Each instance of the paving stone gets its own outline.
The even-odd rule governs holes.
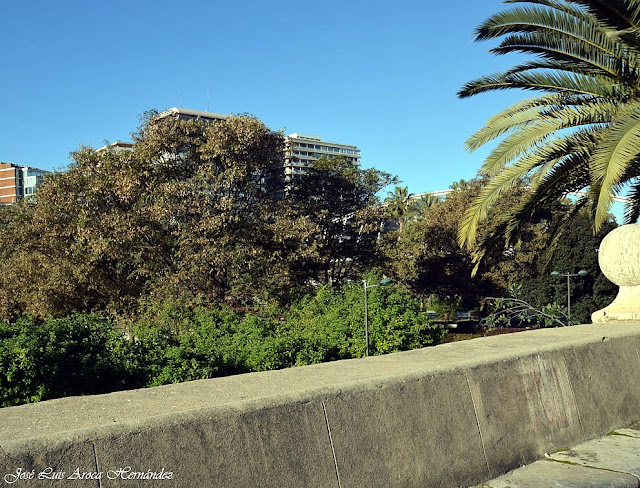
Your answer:
[[[640,486],[638,478],[630,474],[591,468],[550,460],[541,460],[517,469],[495,479],[480,485],[476,488],[580,488],[636,488]]]
[[[551,455],[551,459],[575,464],[583,466],[624,472],[640,477],[640,437],[632,437],[628,435],[609,435],[603,438],[587,442],[566,451],[557,452]]]
[[[627,428],[620,428],[622,429],[617,429],[613,432],[620,435],[627,435],[625,436],[640,438],[640,431],[635,429]]]

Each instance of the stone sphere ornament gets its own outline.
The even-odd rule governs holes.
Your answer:
[[[609,280],[620,287],[618,294],[613,302],[608,306],[592,314],[592,322],[596,323],[626,320],[640,320],[640,224],[630,224],[618,227],[605,236],[600,245],[598,255],[599,264],[602,272]]]

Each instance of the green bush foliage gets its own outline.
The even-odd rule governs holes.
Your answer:
[[[5,322],[0,323],[0,406],[8,406],[67,396],[104,393],[112,391],[143,386],[144,380],[140,370],[140,352],[135,344],[129,341],[109,323],[92,314],[76,314],[65,318],[53,319],[40,323],[28,318],[21,318],[12,324]]]
[[[250,313],[241,313],[223,305],[188,304],[177,300],[169,300],[162,304],[152,306],[133,328],[133,333],[146,358],[146,371],[149,386],[248,372],[269,370],[365,356],[364,324],[364,293],[362,284],[351,283],[339,291],[325,285],[285,310],[277,306],[266,306]],[[431,324],[424,313],[420,312],[418,300],[404,290],[396,287],[370,289],[369,297],[370,354],[382,354],[432,345],[442,342],[445,332],[441,327]]]
[[[360,283],[349,283],[340,292],[327,287],[320,288],[316,294],[306,298],[291,308],[287,317],[291,331],[300,331],[296,335],[304,341],[305,345],[297,356],[296,364],[307,364],[346,358],[363,357],[365,352],[364,321],[364,286]],[[442,340],[444,333],[443,329],[430,323],[425,313],[420,312],[419,300],[398,286],[371,288],[369,292],[369,313],[370,355],[382,354],[436,344]],[[372,277],[368,281],[374,284],[377,280]]]
[[[364,356],[364,300],[362,284],[352,283],[337,292],[326,285],[284,311],[277,306],[265,306],[258,311],[240,312],[225,305],[195,304],[173,299],[157,304],[148,305],[143,315],[133,323],[118,327],[94,314],[77,314],[64,318],[39,322],[29,318],[21,318],[13,323],[0,323],[0,406],[9,406],[72,395],[93,394],[138,387],[159,385],[247,372],[269,370]],[[380,354],[437,344],[443,339],[444,329],[429,323],[425,315],[419,311],[419,302],[403,289],[392,287],[370,289],[369,294],[370,353]]]

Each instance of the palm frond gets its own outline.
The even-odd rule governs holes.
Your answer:
[[[502,139],[488,156],[481,170],[490,180],[465,216],[459,230],[459,243],[472,248],[478,238],[478,229],[485,223],[491,207],[503,193],[525,178],[531,182],[532,190],[509,216],[490,222],[489,231],[483,231],[474,257],[481,259],[487,245],[501,238],[513,243],[536,213],[574,191],[589,188],[589,196],[579,202],[581,206],[591,203],[595,231],[608,217],[613,197],[629,186],[632,200],[625,211],[628,221],[640,218],[640,66],[640,0],[505,0],[512,8],[491,16],[476,30],[476,40],[500,39],[498,46],[491,50],[494,54],[523,53],[534,57],[504,72],[483,76],[464,85],[457,95],[462,98],[496,90],[521,89],[539,92],[534,98],[517,103],[498,113],[466,141],[469,150],[473,151],[491,141]]]
[[[640,179],[635,178],[637,179],[632,185],[629,191],[627,197],[630,199],[625,208],[624,219],[626,224],[636,223],[640,217]]]
[[[476,40],[494,39],[515,32],[528,32],[545,28],[559,33],[564,32],[576,32],[576,26],[580,25],[578,31],[588,28],[604,31],[604,29],[593,15],[583,9],[578,8],[566,2],[542,1],[513,1],[508,3],[523,3],[543,5],[544,8],[533,6],[517,7],[492,15],[476,29]]]
[[[616,107],[606,102],[598,104],[588,104],[583,106],[565,107],[551,107],[537,112],[537,120],[532,120],[504,139],[487,157],[481,169],[482,173],[491,176],[495,175],[507,165],[525,155],[531,155],[537,152],[544,156],[546,146],[551,147],[553,152],[558,153],[553,159],[563,156],[558,152],[562,144],[566,144],[567,139],[556,135],[560,131],[570,128],[575,131],[584,126],[605,124],[610,116],[611,111],[615,111]],[[539,164],[545,160],[534,156],[533,159],[539,160]],[[573,143],[570,148],[565,150],[575,150]]]
[[[489,91],[511,89],[515,88],[529,90],[547,92],[586,95],[596,97],[607,97],[611,95],[611,83],[609,79],[605,85],[601,83],[602,78],[571,73],[555,72],[532,72],[527,71],[514,73],[497,73],[479,78],[465,84],[458,94],[461,99]]]
[[[594,154],[591,178],[593,182],[592,187],[593,191],[597,191],[597,205],[594,223],[594,227],[597,231],[608,215],[613,199],[617,192],[615,191],[628,167],[640,155],[640,102],[632,102],[620,110],[613,122],[603,135],[602,140]]]
[[[480,225],[487,220],[491,206],[506,192],[514,187],[523,181],[523,176],[528,173],[529,168],[523,168],[516,165],[508,168],[498,175],[485,187],[481,190],[480,194],[471,207],[466,211],[461,223],[458,233],[458,241],[460,246],[470,249],[474,249],[479,231]]]
[[[490,208],[500,196],[525,178],[534,168],[539,167],[538,172],[534,172],[531,179],[532,193],[522,204],[504,227],[505,233],[512,234],[518,231],[517,218],[531,218],[534,213],[549,203],[565,196],[569,193],[582,189],[589,184],[589,169],[579,170],[575,169],[590,159],[593,140],[590,131],[581,131],[555,140],[551,145],[518,161],[495,176],[483,190],[466,213],[459,228],[458,239],[460,245],[471,249],[475,246],[479,228],[488,217]]]
[[[637,73],[628,69],[630,62],[629,57],[633,56],[633,61],[637,63],[637,56],[620,52],[611,52],[605,49],[598,49],[578,39],[559,36],[552,33],[542,32],[534,32],[508,36],[499,45],[491,50],[494,54],[501,55],[515,52],[536,55],[546,59],[574,63],[578,66],[588,67],[590,71],[597,70],[603,76],[633,84],[636,91],[638,83]]]
[[[465,143],[468,151],[472,152],[489,142],[509,132],[526,126],[535,122],[539,114],[539,104],[536,99],[529,99],[511,106],[489,119],[485,125],[466,140]],[[558,98],[554,94],[554,99]]]
[[[588,106],[597,103],[602,103],[599,98],[576,95],[558,94],[554,93],[544,95],[519,102],[505,109],[489,119],[485,126],[472,135],[465,143],[470,153],[491,141],[507,133],[534,123],[541,115],[552,116],[555,110],[576,105]]]
[[[552,136],[555,131],[561,128],[561,122],[556,120],[540,121],[521,129],[505,138],[496,148],[492,150],[481,168],[480,172],[485,175],[492,176],[498,175],[507,165],[517,160],[523,155],[529,152],[534,151],[538,148],[543,147],[543,143]]]
[[[593,131],[586,128],[562,137],[556,138],[544,147],[537,151],[526,156],[526,160],[531,160],[529,164],[533,167],[538,167],[530,177],[531,186],[535,188],[539,186],[556,164],[564,158],[572,154],[579,157],[584,161],[588,161],[595,145]],[[527,164],[524,160],[523,163]]]
[[[532,187],[532,191],[521,203],[509,217],[506,227],[505,234],[506,242],[512,242],[521,232],[524,227],[538,211],[565,197],[569,194],[582,190],[589,186],[590,182],[588,167],[584,167],[588,156],[583,153],[571,153],[556,165],[537,186]]]
[[[515,73],[519,73],[536,70],[550,70],[581,75],[589,77],[598,83],[603,83],[599,92],[599,96],[613,97],[621,99],[626,99],[632,97],[635,93],[632,86],[628,83],[628,80],[634,80],[637,84],[639,77],[637,70],[631,66],[640,66],[640,58],[631,63],[631,59],[619,60],[616,69],[620,75],[618,79],[613,82],[610,76],[603,77],[599,68],[593,64],[575,60],[571,61],[556,59],[541,59],[533,61],[529,61],[515,66],[504,72],[504,76],[510,76]]]
[[[572,2],[582,6],[591,14],[600,20],[602,23],[619,30],[623,30],[631,28],[636,29],[640,29],[640,3],[636,0],[571,0]]]

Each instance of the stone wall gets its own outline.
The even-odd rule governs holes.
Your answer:
[[[104,395],[68,398],[0,410],[0,485],[10,486],[171,487],[452,487],[473,485],[543,456],[640,420],[640,321],[587,325],[496,336],[384,356],[208,380]]]

